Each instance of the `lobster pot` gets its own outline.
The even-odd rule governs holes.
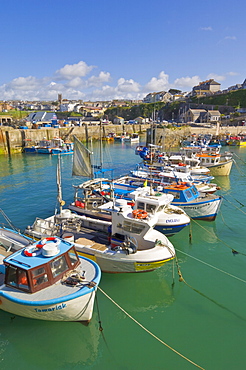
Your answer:
[[[74,234],[70,233],[64,233],[62,236],[62,238],[66,241],[71,242],[69,243],[73,243],[75,239],[74,238]]]

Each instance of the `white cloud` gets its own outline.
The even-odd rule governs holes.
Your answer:
[[[181,89],[192,88],[194,86],[198,85],[201,80],[199,76],[188,77],[188,76],[186,77],[182,77],[175,80],[174,83],[175,87]]]
[[[27,76],[29,77],[20,77],[13,79],[7,86],[6,84],[7,89],[22,90],[27,90],[31,91],[39,88],[43,84],[43,80],[42,79],[40,80],[32,76]]]
[[[226,35],[225,40],[235,40],[238,39],[234,36],[227,36]]]
[[[171,84],[169,81],[169,75],[162,70],[157,77],[152,77],[147,83],[142,85],[133,79],[125,79],[123,76],[116,81],[113,81],[109,72],[101,71],[93,75],[88,74],[94,67],[88,66],[85,62],[81,61],[73,65],[66,65],[55,72],[53,76],[41,78],[40,79],[33,76],[22,77],[18,77],[9,82],[0,86],[0,92],[1,100],[57,100],[58,93],[62,93],[64,97],[68,99],[99,100],[128,99],[141,99],[150,92],[167,91],[171,88],[175,88],[184,91],[190,91],[192,87],[198,85],[202,80],[198,75],[182,77],[176,79]],[[206,78],[212,78],[218,81],[223,81],[231,76],[238,75],[234,72],[227,72],[224,76],[212,73]]]
[[[70,65],[68,64],[63,67],[55,72],[55,76],[56,75],[58,79],[71,80],[77,77],[84,77],[96,66],[89,66],[83,61],[81,61],[76,64]]]
[[[214,79],[216,81],[223,81],[227,78],[226,77],[222,75],[218,75],[214,73],[210,73],[207,77],[209,79]]]
[[[117,91],[120,92],[139,92],[140,88],[140,87],[139,83],[135,82],[133,79],[125,80],[124,78],[120,78],[118,81]]]
[[[240,74],[236,72],[227,72],[229,73],[225,73],[229,76],[236,76]]]
[[[170,86],[168,81],[169,77],[163,70],[159,75],[158,78],[154,77],[152,77],[150,81],[146,84],[145,89],[145,90],[149,91],[154,92],[165,90],[167,90],[171,87]]]
[[[206,31],[212,31],[213,30],[212,27],[208,26],[210,27],[201,27],[201,30]]]
[[[99,86],[104,83],[109,81],[111,77],[109,72],[105,72],[101,71],[98,76],[91,76],[88,80],[88,86]]]
[[[67,82],[66,85],[68,87],[74,88],[78,88],[82,87],[83,83],[81,78],[80,77],[76,77],[72,79]]]

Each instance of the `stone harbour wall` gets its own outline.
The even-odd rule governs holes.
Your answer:
[[[49,139],[56,137],[60,137],[65,140],[72,141],[73,139],[73,135],[76,135],[78,139],[84,142],[88,142],[92,140],[98,140],[100,136],[104,136],[111,132],[118,134],[123,132],[132,133],[137,133],[142,134],[141,139],[147,142],[147,143],[154,142],[158,145],[161,145],[167,151],[174,147],[177,147],[182,140],[192,134],[216,134],[216,128],[192,127],[188,126],[169,128],[165,127],[161,128],[156,127],[154,136],[149,124],[145,125],[136,124],[134,125],[103,125],[101,131],[99,126],[84,126],[80,127],[76,126],[72,127],[50,128],[32,129],[16,129],[6,126],[1,126],[0,131],[0,155],[8,155],[22,152],[24,147],[34,145],[44,138]],[[237,135],[241,133],[246,133],[246,127],[242,126],[230,126],[228,127],[221,127],[220,134],[222,136],[229,133],[233,135]]]

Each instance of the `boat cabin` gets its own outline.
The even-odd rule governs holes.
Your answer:
[[[199,197],[199,192],[195,186],[194,185],[188,186],[190,185],[184,185],[180,184],[182,185],[172,185],[163,187],[162,191],[165,193],[170,194],[172,194],[174,198],[173,201],[173,203],[178,202],[184,202],[186,203],[194,200]]]
[[[201,154],[197,154],[196,156],[200,159],[200,163],[205,166],[214,165],[219,164],[221,160],[221,155],[219,154],[208,154],[205,153]]]
[[[74,247],[70,243],[62,241],[58,238],[46,238],[14,253],[4,259],[5,273],[5,285],[28,293],[34,293],[54,284],[63,277],[65,273],[75,269],[81,263]]]

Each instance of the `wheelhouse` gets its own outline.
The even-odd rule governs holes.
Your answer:
[[[64,252],[52,257],[45,257],[41,255],[37,257],[23,257],[24,250],[15,253],[4,260],[5,270],[5,285],[29,293],[34,293],[47,287],[52,285],[62,278],[67,272],[75,269],[81,263],[74,247],[73,247]],[[31,263],[32,258],[34,260],[40,260],[38,264]]]

